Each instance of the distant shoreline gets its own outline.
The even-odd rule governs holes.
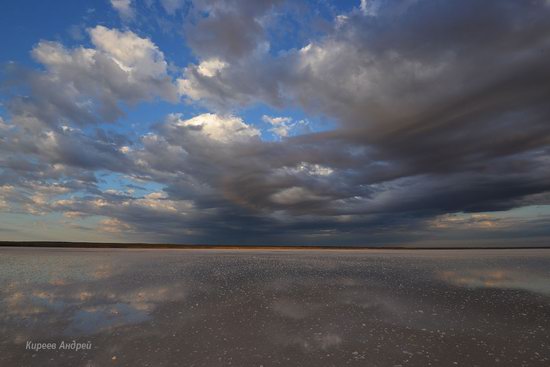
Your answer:
[[[167,249],[190,250],[202,249],[209,250],[314,250],[482,250],[527,249],[550,249],[550,246],[494,246],[472,247],[461,246],[441,247],[415,246],[408,247],[400,246],[308,246],[301,245],[299,246],[277,246],[267,245],[263,246],[255,245],[213,245],[181,244],[159,244],[137,243],[104,243],[82,242],[33,241],[0,241],[0,247],[22,247],[45,248],[85,248],[89,249],[93,248],[102,249]]]

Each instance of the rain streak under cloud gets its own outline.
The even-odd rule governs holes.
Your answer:
[[[227,244],[368,245],[547,245],[550,234],[550,3],[545,0],[436,1],[420,0],[338,2],[265,0],[159,0],[112,0],[94,4],[52,5],[51,14],[38,6],[23,17],[14,9],[0,9],[8,21],[1,24],[0,135],[0,238],[8,240],[133,241]],[[48,25],[39,12],[55,18]]]

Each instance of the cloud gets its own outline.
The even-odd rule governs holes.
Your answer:
[[[221,116],[213,114],[202,114],[187,120],[183,120],[177,115],[173,115],[168,118],[173,119],[179,119],[175,124],[176,127],[182,127],[188,130],[191,135],[199,135],[208,139],[224,143],[232,143],[241,141],[243,142],[255,137],[259,137],[260,131],[246,124],[240,118],[231,116]]]
[[[202,58],[218,57],[224,60],[234,60],[247,56],[261,45],[265,37],[264,17],[272,7],[283,1],[280,0],[232,0],[228,1],[212,0],[198,0],[193,2],[195,16],[185,27],[186,39],[190,47]]]
[[[150,39],[140,37],[129,31],[123,32],[101,26],[98,26],[90,30],[90,34],[92,42],[100,52],[111,58],[121,69],[129,73],[136,79],[161,79],[166,76],[167,64],[162,53]]]
[[[69,50],[58,42],[41,41],[32,49],[32,56],[45,67],[42,72],[11,70],[10,78],[17,78],[17,83],[28,87],[30,93],[26,96],[16,95],[5,104],[11,116],[9,123],[1,125],[8,138],[1,149],[8,155],[8,167],[17,161],[21,164],[30,157],[39,164],[57,164],[86,169],[109,169],[118,171],[127,163],[119,148],[129,144],[129,138],[117,133],[108,133],[99,128],[89,131],[82,131],[87,126],[113,122],[123,114],[121,104],[136,104],[141,101],[159,98],[173,101],[177,99],[175,87],[167,73],[167,64],[162,53],[149,39],[140,37],[129,31],[123,32],[99,26],[88,30],[94,48],[79,47]]]
[[[550,77],[550,68],[541,56],[550,45],[550,27],[545,20],[549,14],[543,2],[523,3],[515,1],[463,2],[449,3],[442,7],[436,1],[362,2],[362,11],[375,10],[376,18],[352,11],[331,33],[301,48],[273,56],[266,53],[256,53],[236,62],[230,62],[207,76],[198,72],[198,66],[189,65],[180,83],[185,83],[184,95],[214,110],[220,110],[263,103],[276,107],[297,105],[313,115],[330,116],[340,125],[333,132],[310,134],[279,145],[277,158],[266,158],[261,181],[248,174],[248,181],[237,186],[250,192],[268,190],[262,197],[296,199],[313,195],[322,199],[315,208],[308,206],[309,212],[324,215],[372,215],[413,213],[419,218],[462,211],[475,212],[506,210],[528,204],[538,194],[548,192],[549,112],[545,102],[550,95],[546,85]],[[305,163],[325,166],[338,173],[339,182],[330,182],[336,190],[320,189],[318,183],[274,185],[265,167],[281,172],[274,160],[283,156],[297,166],[299,156]],[[288,119],[265,116],[262,120],[273,125],[278,136],[288,136]],[[290,200],[274,200],[291,213],[299,213]],[[255,197],[254,205],[275,210],[271,203]],[[314,158],[321,145],[325,150]],[[540,196],[538,204],[549,203]]]
[[[492,229],[504,225],[499,219],[492,216],[488,214],[473,214],[465,215],[449,214],[445,214],[436,218],[432,221],[432,225],[436,228],[441,228],[445,229],[450,228],[464,227],[469,228]]]
[[[133,7],[132,6],[133,1],[131,0],[110,0],[111,5],[118,13],[123,20],[130,20],[134,18],[135,16],[135,11]]]
[[[306,44],[271,53],[266,35],[278,1],[195,1],[184,26],[188,43],[197,57],[174,84],[162,51],[150,40],[135,33],[97,26],[89,31],[93,47],[67,48],[56,42],[40,41],[32,53],[45,70],[38,72],[12,71],[29,87],[29,95],[10,99],[6,105],[11,117],[0,126],[2,132],[0,185],[19,188],[1,197],[2,206],[103,217],[99,225],[104,231],[126,232],[169,240],[186,238],[204,242],[256,241],[329,243],[337,238],[339,243],[419,241],[435,233],[480,232],[520,233],[522,228],[543,235],[540,224],[494,218],[492,213],[536,204],[550,205],[550,112],[548,108],[550,69],[544,56],[550,47],[549,9],[543,1],[488,0],[482,3],[471,0],[444,3],[433,0],[385,2],[360,2],[346,14],[338,14],[322,36],[311,37]],[[102,130],[101,124],[114,121],[123,114],[121,107],[159,98],[176,102],[179,96],[204,108],[169,114],[146,133],[136,138]],[[102,190],[95,172],[104,171],[156,186],[152,193]],[[334,121],[334,130],[313,133],[306,123],[283,115],[294,107],[308,115]],[[282,116],[263,115],[257,122],[239,117],[240,110],[262,103],[281,111]],[[79,195],[31,194],[35,184],[45,185],[51,179]],[[262,141],[261,122],[279,139]]]
[[[263,121],[272,125],[273,127],[268,130],[280,138],[284,138],[289,136],[293,132],[301,133],[305,133],[309,132],[308,121],[304,120],[296,121],[289,117],[275,117],[264,115],[262,117]]]
[[[8,125],[1,116],[0,118],[0,131],[6,131],[13,127],[9,125]],[[0,140],[2,137],[3,136],[0,136]]]
[[[216,58],[212,58],[201,62],[198,66],[197,71],[200,75],[207,77],[212,77],[216,75],[222,69],[227,66],[227,63]]]
[[[32,51],[32,57],[46,68],[43,72],[29,72],[13,69],[10,76],[17,83],[25,83],[30,89],[30,96],[23,98],[14,98],[9,102],[8,107],[14,116],[27,119],[26,125],[35,124],[31,119],[50,125],[65,123],[80,125],[105,122],[112,122],[123,114],[119,102],[133,104],[158,97],[171,101],[177,101],[176,89],[167,73],[167,63],[162,52],[147,38],[141,38],[129,30],[124,32],[100,26],[88,30],[95,49],[80,47],[69,50],[58,42],[40,41]],[[53,89],[58,93],[50,93]]]
[[[288,125],[291,123],[292,119],[287,117],[273,117],[265,115],[261,117],[263,121],[274,126],[269,130],[279,137],[284,137],[288,136],[291,126]]]
[[[499,169],[506,165],[514,167],[499,178],[504,182],[509,180],[503,176],[517,174],[525,183],[544,180],[543,176],[524,171],[519,163],[536,166],[547,153],[549,131],[547,122],[550,117],[545,102],[548,96],[545,80],[550,79],[550,69],[541,57],[541,50],[549,48],[550,28],[545,20],[548,10],[539,2],[530,3],[527,7],[515,1],[486,2],[482,5],[471,2],[450,3],[441,8],[436,1],[425,0],[415,2],[379,3],[376,20],[351,12],[346,23],[325,37],[300,49],[274,58],[266,55],[260,60],[252,56],[246,62],[232,63],[207,79],[197,74],[192,66],[186,70],[185,79],[191,91],[188,96],[215,109],[263,102],[276,106],[297,104],[312,114],[331,116],[341,125],[331,133],[307,137],[309,143],[333,141],[368,151],[367,160],[377,163],[360,173],[365,183],[409,177],[425,177],[432,181],[444,181],[447,174],[459,172],[498,181]]]
[[[294,187],[287,188],[275,193],[270,196],[270,200],[277,204],[280,204],[284,206],[300,204],[305,202],[314,201],[322,201],[328,199],[321,196],[317,195],[302,187],[298,187],[294,186]]]
[[[102,129],[101,124],[113,122],[123,115],[122,105],[133,105],[145,100],[160,98],[172,101],[177,99],[176,89],[167,73],[167,64],[162,53],[149,39],[139,37],[135,33],[98,26],[89,30],[93,48],[77,47],[70,50],[57,42],[41,41],[32,49],[32,57],[45,68],[41,71],[22,70],[12,63],[8,68],[6,87],[14,87],[13,97],[4,104],[10,118],[1,124],[0,167],[0,185],[15,186],[13,194],[6,202],[13,211],[39,214],[52,212],[51,202],[55,197],[43,194],[36,188],[46,185],[61,185],[72,193],[99,195],[97,172],[103,170],[122,173],[131,170],[133,162],[127,156],[124,148],[132,144],[131,137]],[[24,87],[27,95],[21,95],[19,87]],[[86,213],[76,209],[74,213]]]

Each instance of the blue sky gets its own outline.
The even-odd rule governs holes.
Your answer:
[[[407,0],[391,1],[177,0],[108,0],[86,2],[60,1],[53,3],[26,1],[0,4],[0,240],[132,241],[227,244],[368,245],[538,245],[547,243],[550,208],[549,112],[545,104],[550,71],[545,60],[550,47],[549,5],[547,1],[465,1]]]

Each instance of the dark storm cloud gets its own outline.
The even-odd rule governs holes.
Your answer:
[[[520,167],[547,165],[544,150],[550,142],[550,109],[547,102],[550,95],[550,70],[548,59],[550,52],[550,7],[546,1],[488,1],[481,3],[474,1],[418,1],[414,2],[380,2],[375,16],[365,16],[359,13],[350,14],[330,35],[299,50],[275,59],[265,56],[265,60],[250,59],[250,63],[230,65],[209,78],[189,70],[185,91],[215,108],[262,100],[276,106],[286,97],[285,103],[297,104],[314,114],[324,114],[334,117],[342,126],[331,134],[306,139],[325,143],[331,140],[338,141],[344,146],[365,147],[369,152],[365,170],[357,170],[367,183],[377,180],[367,162],[376,161],[380,163],[374,170],[382,181],[426,174],[430,180],[439,180],[452,173],[482,175],[498,166],[502,171],[489,173],[495,177],[515,174],[526,183],[539,182],[537,190],[547,190],[544,171],[529,172]],[[521,191],[510,190],[510,196],[523,195]]]

